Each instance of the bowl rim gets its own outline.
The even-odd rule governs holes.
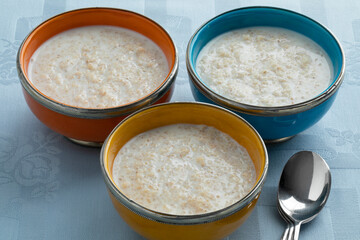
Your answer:
[[[127,115],[145,106],[153,104],[168,92],[172,86],[178,73],[179,63],[179,57],[177,48],[169,33],[159,24],[145,15],[124,9],[107,7],[90,7],[88,8],[80,8],[66,11],[51,17],[45,20],[35,27],[23,40],[18,50],[16,60],[16,66],[22,87],[30,96],[42,105],[49,109],[58,113],[77,118],[94,119],[102,119],[123,116]],[[23,51],[25,43],[28,41],[29,37],[33,35],[35,31],[54,19],[60,18],[75,13],[90,12],[93,11],[114,11],[132,14],[150,22],[158,27],[168,38],[172,48],[174,49],[174,64],[170,68],[167,76],[157,88],[152,91],[152,92],[141,98],[126,104],[105,108],[83,108],[70,105],[54,100],[38,90],[33,86],[23,70],[21,62],[21,54]]]
[[[317,21],[303,14],[287,9],[268,6],[252,6],[248,7],[245,7],[233,9],[219,14],[202,24],[191,37],[188,43],[186,53],[186,67],[191,81],[197,89],[205,96],[215,103],[237,112],[243,113],[251,115],[270,117],[284,116],[304,112],[317,106],[329,99],[339,88],[343,80],[345,72],[345,55],[342,47],[336,36],[326,27]],[[312,22],[325,30],[334,41],[340,50],[342,63],[339,75],[333,81],[325,91],[311,99],[298,103],[290,105],[268,107],[266,106],[260,106],[241,103],[225,97],[217,93],[204,84],[198,77],[190,59],[190,49],[195,36],[211,22],[225,15],[235,12],[239,12],[250,9],[259,10],[275,10],[289,13],[311,21]]]
[[[128,116],[117,125],[108,136],[101,149],[100,158],[100,163],[105,183],[108,189],[121,204],[132,212],[140,216],[153,221],[167,224],[180,225],[189,225],[209,223],[223,219],[235,213],[249,204],[259,195],[263,186],[264,185],[268,170],[269,160],[266,146],[260,135],[253,126],[244,119],[231,111],[222,107],[207,103],[195,102],[170,102],[149,106],[137,111]],[[261,175],[252,189],[243,198],[231,205],[216,211],[201,214],[189,215],[180,215],[168,214],[152,210],[142,206],[126,197],[115,185],[109,176],[110,174],[106,169],[104,155],[107,150],[109,142],[113,135],[120,125],[143,111],[154,108],[163,108],[168,105],[200,105],[205,107],[214,108],[220,111],[223,111],[235,117],[246,124],[256,135],[258,140],[259,140],[264,151],[264,167]]]

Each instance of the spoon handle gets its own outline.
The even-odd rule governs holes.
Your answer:
[[[299,239],[299,235],[300,231],[301,222],[295,222],[294,225],[294,234],[293,238],[294,240],[298,240]]]
[[[294,226],[293,224],[289,222],[281,238],[281,240],[292,240],[293,238]]]
[[[288,238],[290,226],[290,224],[288,224],[287,227],[286,227],[284,232],[281,237],[281,240],[287,240]]]

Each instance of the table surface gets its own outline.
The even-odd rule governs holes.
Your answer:
[[[95,0],[88,1],[66,0],[0,0],[0,103],[0,205],[0,240],[27,239],[143,239],[131,230],[114,209],[106,191],[99,164],[100,149],[88,148],[76,145],[47,128],[31,113],[24,100],[16,69],[15,60],[19,45],[29,31],[43,21],[56,14],[73,9],[96,6],[122,8],[137,12],[153,19],[163,26],[173,38],[178,49],[180,63],[175,92],[172,101],[195,101],[191,95],[185,63],[185,51],[189,38],[201,24],[218,14],[235,8],[258,5],[282,7],[302,13],[318,21],[328,27],[340,40],[346,55],[346,75],[336,100],[329,112],[314,126],[290,140],[280,144],[268,145],[269,161],[269,172],[258,204],[247,222],[226,239],[279,239],[285,227],[284,221],[280,218],[276,208],[277,185],[283,167],[290,156],[300,150],[314,150],[325,158],[331,169],[333,183],[330,196],[326,205],[318,217],[311,222],[302,226],[300,235],[301,239],[360,239],[360,108],[360,78],[360,2],[356,0],[343,1],[333,0],[294,0],[252,1],[248,0],[236,1],[208,0],[194,1],[177,1],[163,0],[151,1],[137,0],[107,1]]]

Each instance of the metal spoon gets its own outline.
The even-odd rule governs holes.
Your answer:
[[[314,152],[308,151],[302,151],[295,154],[289,159],[284,168],[279,182],[278,197],[278,208],[280,213],[288,223],[288,227],[291,226],[291,221],[294,225],[294,230],[293,234],[288,230],[287,239],[291,239],[292,235],[295,240],[299,238],[300,227],[302,223],[305,223],[310,221],[316,217],[324,206],[329,196],[331,185],[331,175],[330,170],[324,159]]]

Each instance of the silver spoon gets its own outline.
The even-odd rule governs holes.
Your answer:
[[[330,170],[324,159],[314,152],[308,151],[302,151],[295,154],[289,159],[284,168],[279,183],[278,196],[279,212],[288,223],[288,226],[291,226],[291,221],[294,225],[294,230],[293,234],[289,230],[288,239],[291,239],[291,234],[295,240],[299,238],[300,227],[302,223],[307,223],[316,217],[324,206],[329,196],[331,185],[331,175]]]

